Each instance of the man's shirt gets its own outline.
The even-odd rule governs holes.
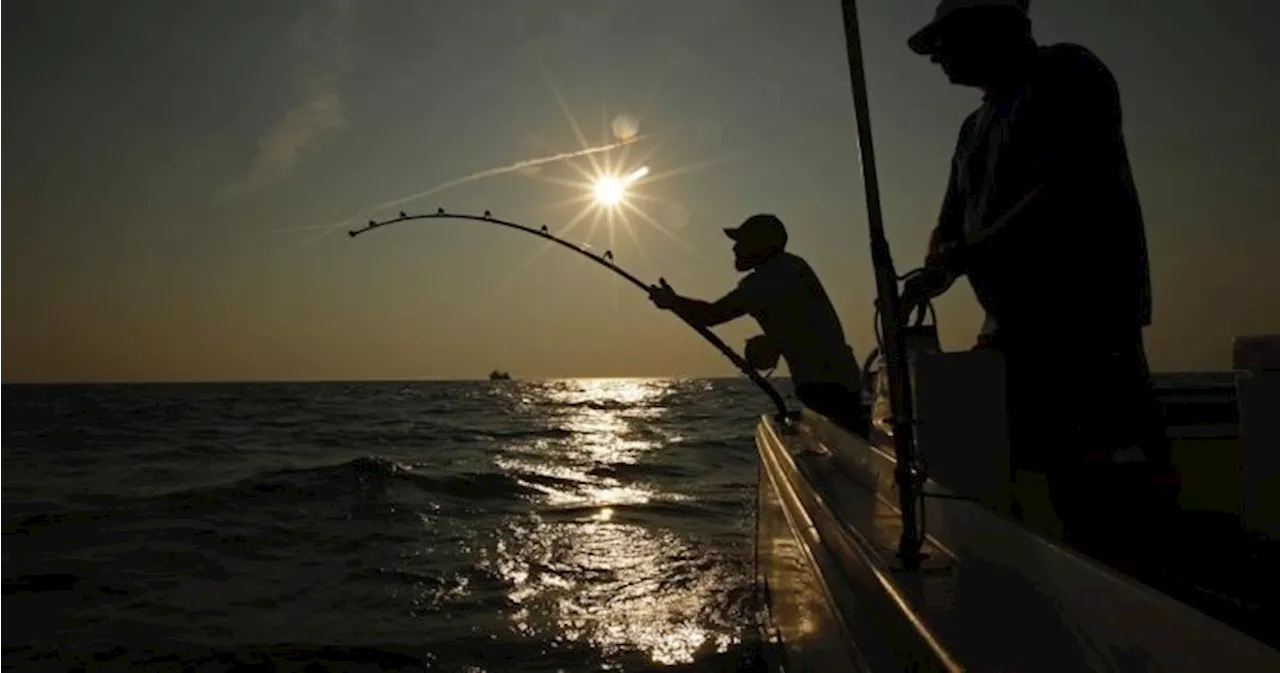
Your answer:
[[[1083,46],[1063,44],[1041,47],[1020,84],[986,96],[981,107],[966,119],[961,129],[939,224],[942,241],[969,241],[982,234],[1033,189],[1040,191],[1023,215],[1010,221],[1008,229],[975,246],[967,271],[976,296],[988,315],[985,330],[1017,324],[1066,329],[1085,328],[1113,333],[1151,324],[1151,290],[1143,219],[1123,138],[1119,90],[1107,67]]]
[[[790,370],[795,385],[824,382],[841,384],[852,391],[859,391],[858,365],[851,348],[847,345],[839,318],[818,278],[806,261],[790,253],[782,253],[765,262],[744,278],[721,302],[756,319],[765,333],[777,342]]]

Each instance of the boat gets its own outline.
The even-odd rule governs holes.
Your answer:
[[[1280,535],[1280,512],[1274,486],[1280,463],[1273,450],[1280,442],[1280,336],[1236,338],[1233,374],[1210,384],[1163,383],[1159,391],[1176,462],[1185,475],[1182,502],[1218,492],[1196,481],[1207,474],[1196,465],[1209,463],[1238,484],[1235,513],[1229,504],[1199,503],[1207,512],[1218,506],[1238,523],[1240,544],[1229,551],[1203,529],[1184,527],[1188,540],[1168,553],[1218,560],[1216,572],[1191,573],[1183,585],[1138,579],[1068,546],[1055,533],[1047,496],[1031,478],[1010,478],[1001,360],[993,353],[914,350],[901,325],[895,325],[897,285],[881,222],[855,3],[843,0],[844,16],[880,306],[887,306],[881,321],[884,369],[875,375],[883,384],[870,401],[875,421],[863,437],[810,410],[761,416],[754,430],[760,474],[756,505],[755,568],[763,656],[770,670],[843,671],[1280,671],[1274,613],[1214,591],[1212,574],[1233,576],[1245,598],[1270,582],[1267,559]],[[1239,458],[1234,467],[1222,458],[1224,447],[1233,447]]]
[[[1274,649],[1274,612],[1223,597],[1220,585],[1237,582],[1245,594],[1267,580],[1267,552],[1241,544],[1224,550],[1222,525],[1188,527],[1188,535],[1212,536],[1205,546],[1192,539],[1186,548],[1189,557],[1213,556],[1218,567],[1175,595],[1132,578],[1063,544],[1053,534],[1015,520],[1007,510],[1018,484],[1005,489],[998,431],[973,432],[989,420],[997,404],[968,404],[941,414],[921,386],[919,421],[958,426],[951,441],[933,441],[940,433],[921,435],[921,446],[932,473],[924,482],[922,560],[913,568],[900,555],[903,520],[893,437],[878,431],[858,437],[808,409],[788,423],[768,414],[755,429],[760,468],[757,504],[756,563],[766,650],[776,670],[1144,670],[1280,670],[1280,653]],[[1243,530],[1276,527],[1276,518],[1250,520],[1251,504],[1267,497],[1254,463],[1273,459],[1258,448],[1280,430],[1273,419],[1280,361],[1266,369],[1240,369],[1233,387],[1165,385],[1158,390],[1167,409],[1176,462],[1188,476],[1183,498],[1221,497],[1222,490],[1196,484],[1194,466],[1205,461],[1204,451],[1237,443],[1236,504],[1220,514],[1242,511]],[[969,376],[987,364],[985,354],[945,353],[934,357]],[[967,398],[1000,399],[998,384],[988,380],[986,394]],[[1238,406],[1242,424],[1223,422]],[[998,446],[983,453],[974,448],[986,441]],[[1200,514],[1216,512],[1201,502]]]
[[[492,381],[502,381],[511,380],[511,376],[508,372],[495,370],[490,373],[488,378]]]

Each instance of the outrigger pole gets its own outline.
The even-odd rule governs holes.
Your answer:
[[[914,419],[898,282],[883,223],[871,128],[866,81],[855,0],[842,0],[847,55],[857,122],[858,142],[867,208],[871,255],[876,277],[877,294],[888,380],[896,463],[895,476],[898,487],[903,526],[899,542],[898,554],[907,570],[919,568],[923,538],[920,518],[924,476],[919,467],[914,437]]]
[[[618,275],[647,294],[650,287],[632,274],[616,265],[611,250],[598,255],[582,247],[551,234],[545,225],[538,229],[493,217],[490,211],[485,211],[483,215],[448,213],[441,207],[435,213],[411,215],[401,212],[397,217],[382,221],[371,220],[362,228],[347,232],[353,237],[387,225],[416,220],[447,219],[470,220],[511,228],[549,241],[581,255]],[[770,398],[777,411],[776,418],[780,424],[787,424],[792,420],[784,400],[777,390],[742,358],[706,327],[695,324],[681,316],[680,318],[728,359]]]

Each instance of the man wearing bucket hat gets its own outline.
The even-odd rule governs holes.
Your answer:
[[[847,345],[839,318],[816,274],[805,260],[785,250],[789,235],[780,219],[772,214],[757,214],[746,219],[740,226],[723,230],[733,242],[735,269],[750,273],[729,293],[715,303],[681,297],[663,279],[649,291],[655,306],[675,312],[695,324],[712,327],[748,314],[755,318],[765,333],[747,342],[746,358],[756,369],[771,369],[781,356],[787,361],[797,396],[804,404],[854,432],[865,433],[865,413],[861,402],[858,366],[851,348]]]
[[[1151,323],[1151,289],[1143,220],[1123,137],[1118,86],[1108,69],[1089,49],[1073,44],[1038,45],[1032,35],[1027,0],[942,0],[930,22],[908,39],[909,48],[938,64],[953,84],[977,88],[983,93],[982,105],[963,122],[937,227],[932,234],[925,267],[903,287],[904,310],[944,292],[961,275],[967,276],[986,317],[978,345],[997,349],[1005,356],[1013,467],[1045,474],[1068,541],[1093,551],[1112,546],[1107,555],[1118,564],[1131,565],[1136,550],[1121,560],[1106,532],[1108,500],[1098,495],[1122,482],[1126,500],[1134,503],[1133,492],[1151,487],[1150,475],[1170,475],[1163,423],[1150,383],[1141,330]],[[1132,527],[1120,536],[1135,542]]]

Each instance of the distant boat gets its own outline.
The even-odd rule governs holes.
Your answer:
[[[494,381],[507,380],[511,380],[511,375],[507,372],[495,370],[489,374],[489,380]]]

